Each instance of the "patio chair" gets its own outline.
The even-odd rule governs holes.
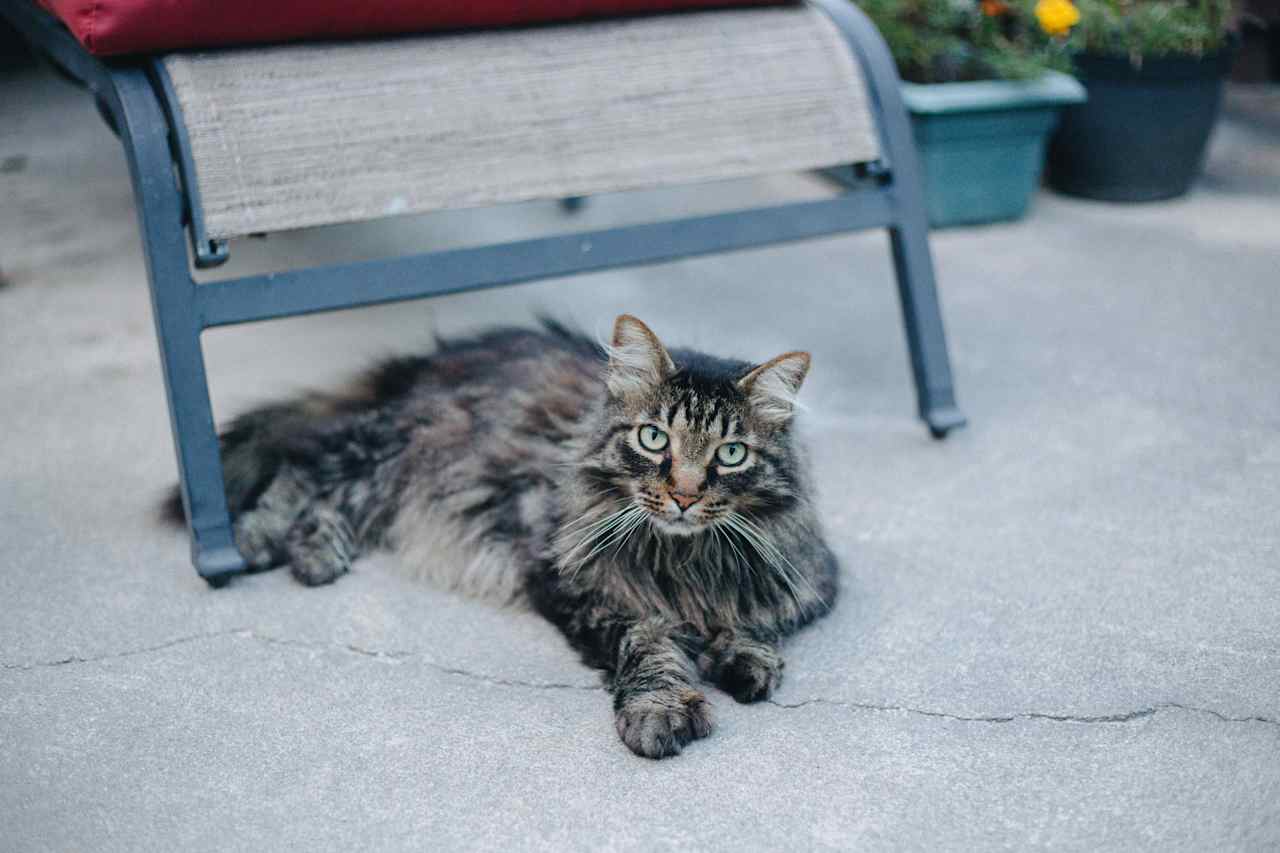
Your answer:
[[[6,0],[0,10],[57,68],[87,87],[125,147],[134,188],[194,564],[201,577],[216,587],[246,568],[234,545],[200,340],[204,328],[464,291],[872,228],[888,229],[920,415],[936,439],[965,423],[956,404],[930,254],[917,160],[892,58],[872,23],[848,0],[815,0],[807,4],[685,12],[606,20],[353,41],[257,46],[106,60],[90,55],[57,20],[26,0]],[[820,168],[855,163],[863,184],[836,197],[421,255],[196,283],[192,271],[224,262],[233,240],[253,234],[428,211],[538,199],[574,199],[606,192]]]

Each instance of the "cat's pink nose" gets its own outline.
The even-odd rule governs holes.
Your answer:
[[[674,467],[667,485],[669,491],[673,496],[678,495],[687,496],[691,495],[700,496],[705,484],[705,472],[695,466],[678,464]]]
[[[682,511],[686,510],[695,503],[701,499],[701,495],[692,496],[682,494],[675,492],[671,492],[670,496],[675,501]]]

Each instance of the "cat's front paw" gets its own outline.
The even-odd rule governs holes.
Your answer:
[[[710,706],[703,694],[689,686],[671,686],[638,693],[626,698],[617,709],[615,721],[619,737],[636,755],[657,759],[679,754],[682,748],[693,740],[707,737],[713,729]]]
[[[285,538],[285,551],[292,575],[306,586],[317,586],[330,583],[351,570],[351,562],[356,554],[356,548],[349,524],[337,511],[324,507],[314,507],[309,509],[293,523]]]
[[[714,674],[716,683],[739,702],[750,703],[768,699],[782,682],[784,662],[779,652],[765,646],[754,644],[746,647],[737,648],[730,646],[716,663]]]

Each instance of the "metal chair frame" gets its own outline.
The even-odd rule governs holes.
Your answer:
[[[123,143],[132,178],[194,565],[201,577],[216,587],[247,568],[234,543],[200,337],[203,330],[220,326],[478,289],[875,228],[888,229],[920,415],[936,439],[966,423],[956,402],[930,252],[919,166],[892,56],[871,21],[848,0],[812,0],[838,27],[862,67],[880,140],[881,159],[857,167],[865,183],[839,197],[382,260],[249,276],[211,283],[196,283],[191,267],[213,266],[227,258],[227,246],[206,237],[186,133],[160,61],[151,59],[104,61],[89,55],[55,19],[27,1],[0,4],[2,13],[47,59],[93,94],[103,115]]]

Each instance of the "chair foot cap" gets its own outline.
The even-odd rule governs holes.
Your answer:
[[[246,570],[247,564],[238,551],[231,545],[222,547],[198,550],[195,556],[195,563],[198,574],[213,588],[221,588],[227,585],[233,576]]]
[[[967,424],[967,420],[958,407],[953,405],[933,409],[924,414],[924,418],[932,437],[939,440],[945,439],[950,432],[963,427]]]

